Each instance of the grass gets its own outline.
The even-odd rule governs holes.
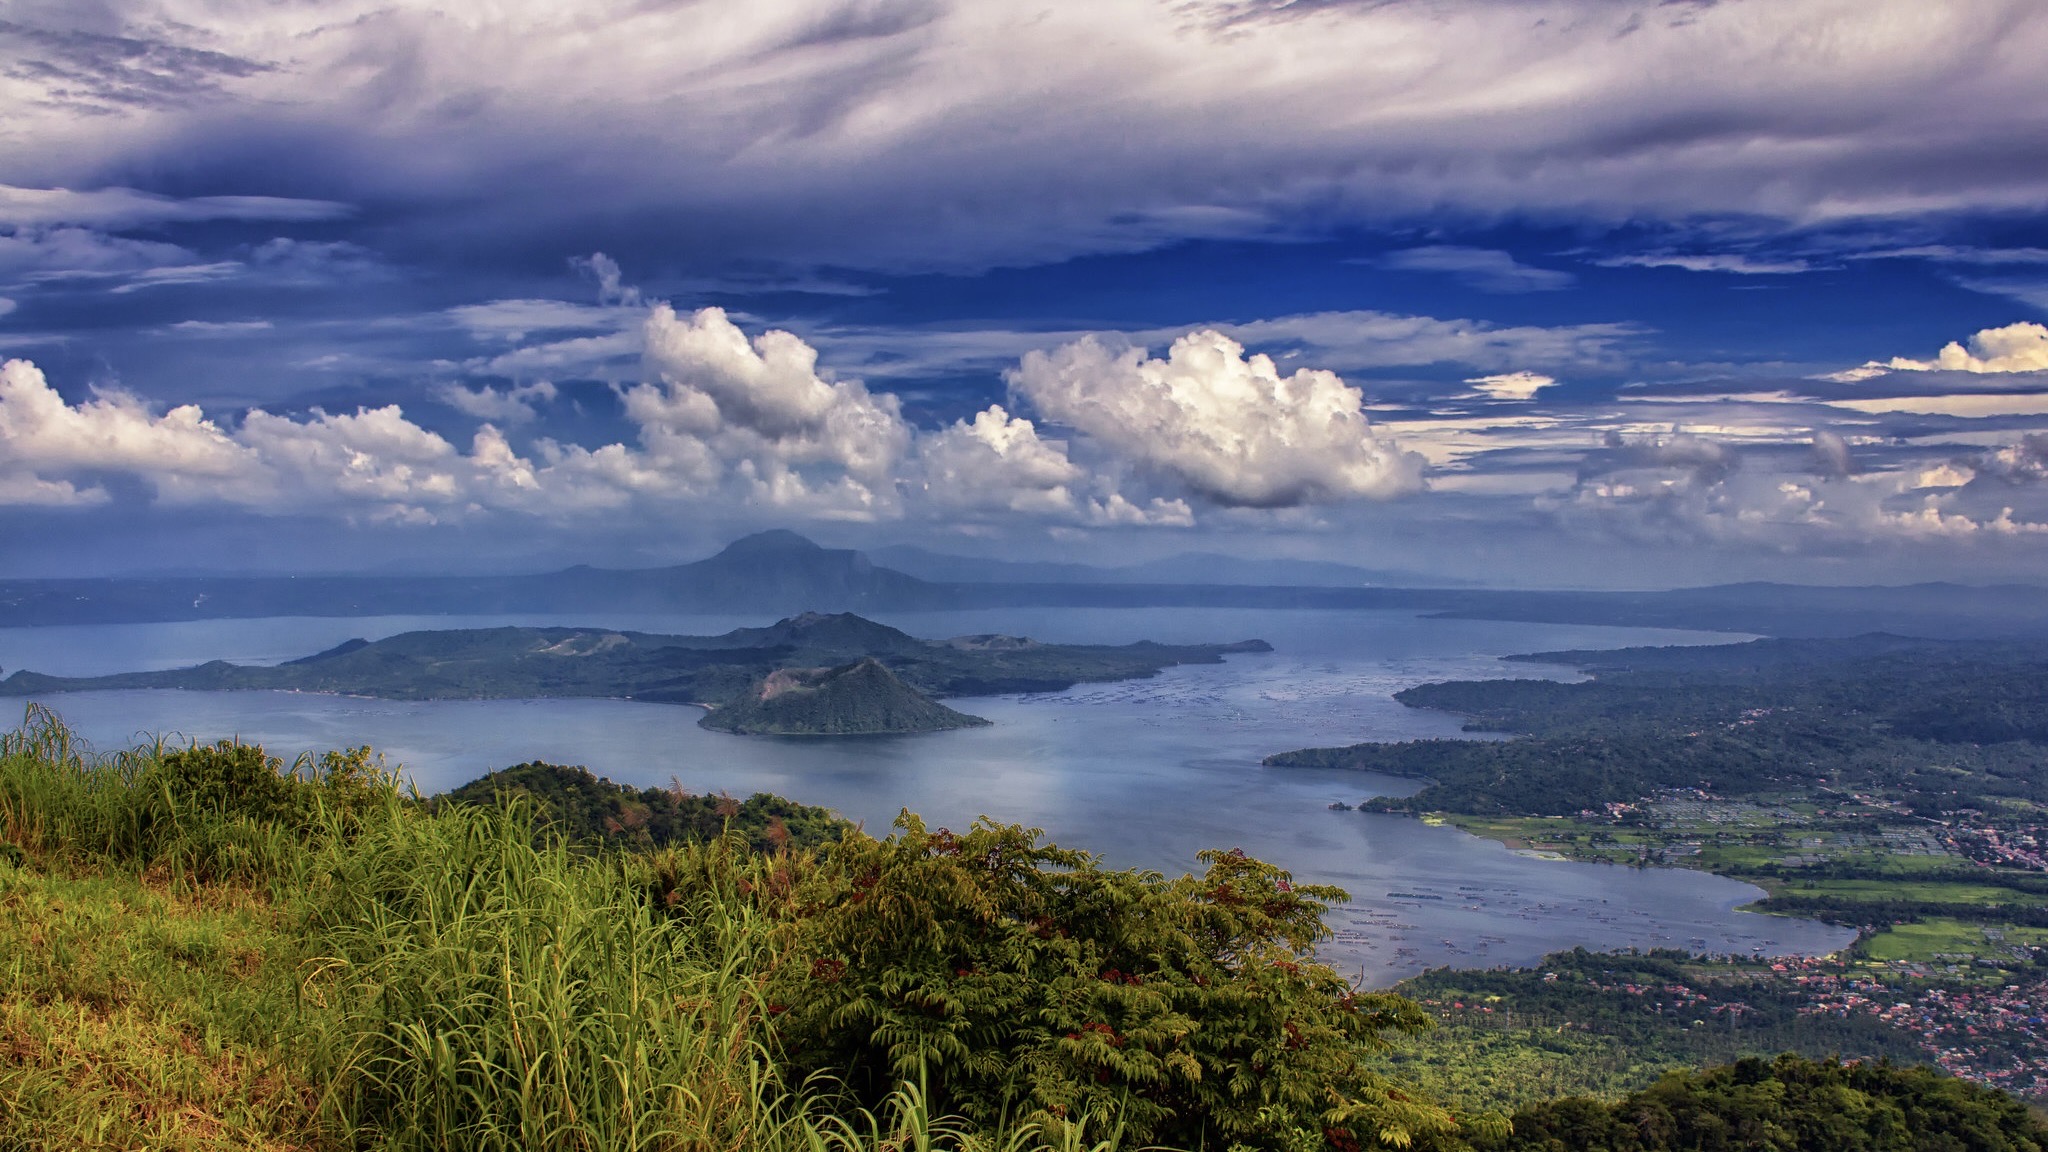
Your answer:
[[[1944,918],[1930,918],[1921,921],[1894,925],[1867,938],[1860,947],[1862,957],[1873,962],[1935,964],[1954,962],[1956,957],[1971,957],[2003,950],[2013,944],[2048,945],[2048,929],[1987,925]],[[1986,930],[2000,934],[2001,940],[1993,941]]]
[[[0,735],[0,1148],[30,1152],[80,1149],[531,1150],[542,1152],[876,1152],[884,1148],[963,1152],[1111,1152],[1118,1138],[1068,1124],[1051,1146],[1028,1126],[975,1130],[931,1112],[916,1085],[902,1085],[873,1111],[847,1104],[828,1082],[785,1083],[777,1067],[763,979],[778,963],[778,937],[733,893],[767,866],[734,842],[674,850],[658,865],[710,879],[691,903],[658,909],[647,899],[649,858],[573,851],[538,834],[531,810],[418,805],[360,750],[297,765],[289,775],[244,748],[143,748],[100,758],[78,744],[54,716],[32,706],[22,729]]]
[[[1787,881],[1779,886],[1787,894],[1832,896],[1873,901],[1920,901],[1970,905],[2018,905],[2033,906],[2048,902],[2048,897],[1993,885],[1976,884],[1968,881],[1913,880],[1901,878],[1897,880],[1828,879]]]
[[[248,894],[219,889],[181,896],[130,874],[50,876],[0,861],[0,1057],[0,1146],[24,1149],[293,1149],[322,1147],[309,1081],[276,1041],[280,1024],[298,1016],[291,963],[296,943],[279,926],[275,910]]]

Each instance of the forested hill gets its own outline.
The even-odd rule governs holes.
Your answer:
[[[743,801],[723,794],[693,794],[677,783],[665,788],[632,788],[595,775],[585,768],[534,761],[495,771],[434,798],[434,805],[482,804],[499,806],[518,798],[532,804],[541,825],[573,842],[646,849],[710,841],[729,832],[740,836],[757,852],[812,849],[837,840],[852,827],[827,809],[796,803],[768,793],[757,793]]]
[[[2017,642],[1939,642],[1875,635],[1841,640],[1773,640],[1726,646],[1548,653],[1516,658],[1577,665],[1593,675],[1579,684],[1527,679],[1428,683],[1396,694],[1406,705],[1462,713],[1472,729],[1521,734],[1509,742],[1448,740],[1301,750],[1268,758],[1275,766],[1340,766],[1431,778],[1431,786],[1388,807],[1484,814],[1564,815],[1670,788],[1699,788],[1726,795],[1816,784],[1875,789],[1933,811],[2013,799],[2048,803],[2048,779],[2037,769],[2048,749],[2048,645]]]

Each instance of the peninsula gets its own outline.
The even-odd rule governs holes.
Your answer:
[[[36,696],[69,691],[151,688],[199,690],[295,690],[413,700],[576,697],[614,698],[708,706],[705,726],[748,734],[841,735],[935,731],[987,723],[937,703],[933,698],[1063,690],[1079,683],[1149,677],[1174,664],[1217,663],[1228,653],[1271,651],[1264,641],[1191,645],[1060,645],[1014,636],[976,635],[931,642],[853,614],[804,613],[765,627],[737,629],[719,636],[685,636],[578,627],[519,627],[411,632],[376,641],[353,639],[327,651],[270,667],[215,661],[188,668],[87,677],[56,677],[20,670],[0,682],[0,696]]]

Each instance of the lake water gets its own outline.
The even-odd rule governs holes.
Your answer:
[[[1457,717],[1403,708],[1390,695],[1433,679],[1573,675],[1568,669],[1499,662],[1509,652],[1729,641],[1726,635],[1660,630],[1427,619],[1395,612],[1144,609],[1031,609],[880,616],[920,637],[999,632],[1066,642],[1270,640],[1276,652],[1169,670],[1154,679],[952,702],[995,726],[921,736],[817,740],[739,737],[698,728],[696,708],[599,700],[401,702],[295,693],[90,692],[47,699],[83,737],[105,749],[159,736],[206,741],[236,735],[283,755],[368,743],[430,793],[530,758],[580,764],[620,782],[747,794],[764,790],[832,808],[880,833],[907,806],[933,824],[963,828],[980,815],[1045,829],[1055,842],[1096,852],[1112,864],[1179,872],[1198,867],[1197,850],[1235,847],[1351,893],[1354,902],[1335,911],[1324,958],[1377,986],[1437,965],[1527,964],[1558,948],[1677,947],[1717,952],[1818,953],[1846,946],[1852,934],[1832,926],[1734,911],[1758,889],[1701,873],[1550,861],[1408,818],[1329,810],[1329,803],[1413,792],[1417,782],[1351,772],[1262,768],[1261,757],[1291,748],[1462,734]],[[701,635],[766,622],[755,617],[570,616],[309,618],[0,630],[0,667],[73,675],[183,666],[211,659],[266,663],[306,655],[355,636],[374,639],[414,629],[569,623]]]

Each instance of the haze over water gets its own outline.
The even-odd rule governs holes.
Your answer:
[[[1847,944],[1852,934],[1826,925],[1732,911],[1761,893],[1748,885],[1700,873],[1546,861],[1414,819],[1329,810],[1329,803],[1415,791],[1418,782],[1341,771],[1261,768],[1262,756],[1296,747],[1462,735],[1458,717],[1408,709],[1390,699],[1400,688],[1435,679],[1572,674],[1566,669],[1499,662],[1498,655],[1552,649],[1730,641],[1726,634],[1428,619],[1393,612],[1042,609],[889,615],[883,620],[925,638],[992,631],[1067,642],[1270,640],[1276,652],[1169,670],[1155,679],[1079,687],[1064,693],[955,700],[994,727],[916,736],[830,740],[739,737],[697,728],[697,709],[603,700],[401,702],[292,693],[101,692],[54,696],[48,700],[88,741],[107,749],[159,734],[206,740],[239,734],[285,756],[368,742],[429,793],[529,758],[584,765],[621,783],[778,794],[830,807],[880,833],[907,806],[933,824],[963,828],[979,815],[1044,828],[1055,842],[1100,853],[1109,863],[1178,872],[1196,868],[1199,849],[1235,847],[1351,893],[1354,902],[1334,912],[1326,959],[1379,985],[1436,965],[1526,964],[1557,948],[1677,947],[1716,952],[1827,952]],[[727,616],[580,616],[572,618],[314,618],[0,630],[0,667],[73,675],[180,666],[217,658],[249,663],[298,657],[357,636],[373,639],[415,629],[549,622],[705,635],[764,620]]]

